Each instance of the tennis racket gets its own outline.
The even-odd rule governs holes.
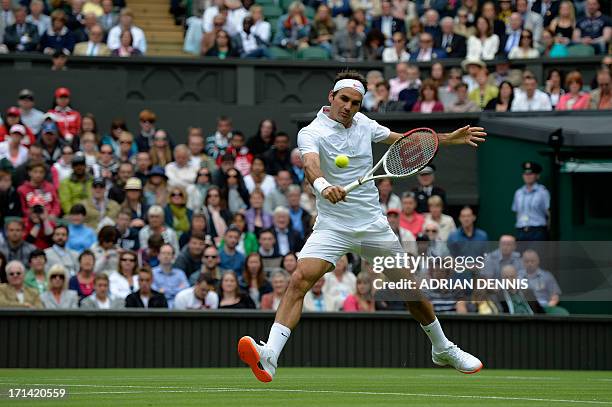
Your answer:
[[[386,153],[372,169],[367,174],[344,187],[347,194],[364,183],[381,178],[401,178],[410,176],[415,174],[429,164],[433,159],[438,151],[439,143],[437,134],[432,130],[428,128],[418,128],[405,133],[403,137],[397,140],[391,145]],[[382,165],[386,174],[378,175],[373,175]]]

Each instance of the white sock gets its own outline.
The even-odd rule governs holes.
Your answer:
[[[445,350],[452,343],[445,336],[440,323],[437,317],[431,324],[427,325],[420,325],[425,332],[429,338],[432,344],[434,352],[441,352]]]
[[[266,346],[270,347],[275,353],[278,358],[282,350],[290,336],[291,330],[283,325],[275,322],[272,326],[270,332]]]

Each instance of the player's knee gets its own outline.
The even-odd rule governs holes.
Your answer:
[[[310,286],[304,275],[302,271],[298,267],[291,276],[291,277],[288,289],[289,290],[298,295],[305,295],[308,290]]]

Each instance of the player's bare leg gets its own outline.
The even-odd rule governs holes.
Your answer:
[[[302,312],[304,296],[311,288],[332,266],[329,262],[314,258],[299,259],[296,271],[292,274],[290,282],[277,311],[275,321],[271,329],[267,343],[257,344],[253,338],[246,336],[241,338],[238,345],[239,357],[250,366],[257,379],[263,382],[269,382],[273,379],[277,366],[277,360],[291,332],[299,322]]]

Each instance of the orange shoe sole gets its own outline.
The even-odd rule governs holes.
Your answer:
[[[475,370],[467,372],[463,372],[463,371],[460,373],[469,374],[474,374],[479,372],[484,366],[482,363],[481,366]]]
[[[240,339],[238,345],[238,351],[240,359],[250,367],[252,371],[255,376],[259,381],[267,383],[272,381],[272,376],[264,370],[260,368],[260,358],[257,350],[250,339],[245,336]]]

